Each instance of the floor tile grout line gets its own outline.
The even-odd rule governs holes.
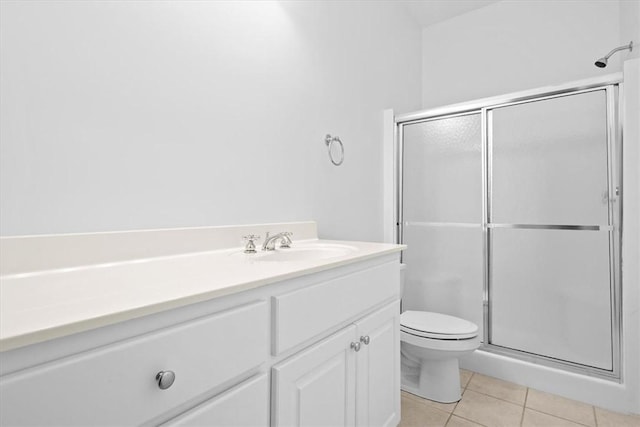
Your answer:
[[[558,418],[564,421],[568,421],[575,424],[586,427],[595,427],[575,420],[563,417],[559,415],[546,412],[540,409],[529,407],[526,408],[526,409],[556,418]]]
[[[526,389],[525,396],[525,400],[523,404],[518,403],[498,397],[469,387],[470,384],[473,377],[476,373],[472,371],[468,371],[473,373],[472,374],[465,388],[465,392],[467,389],[474,392],[503,401],[509,403],[520,406],[525,406],[529,388],[509,381],[499,379],[499,378],[487,376],[488,377],[497,379],[506,383],[512,384],[518,386],[524,387]],[[483,373],[479,375],[484,375]]]
[[[469,389],[469,391],[480,394],[484,396],[490,397],[516,406],[524,406],[523,404],[515,403],[516,402],[506,400],[480,391],[472,390],[474,389]]]
[[[530,388],[529,386],[527,389],[527,393],[525,401],[525,408],[538,412],[568,421],[577,424],[582,425],[588,427],[594,427],[576,420],[563,417],[563,416],[553,413],[547,412],[546,407],[545,409],[532,407],[528,407],[528,396]],[[556,396],[562,397],[565,399],[581,404],[585,404],[586,403],[567,398],[557,395],[553,395]],[[595,426],[597,427],[597,420],[595,414],[595,405],[589,405],[593,408],[594,414],[594,418]]]
[[[520,422],[519,426],[521,427],[523,426],[524,416],[525,408],[523,405],[521,408],[521,413]]]
[[[428,400],[418,396],[414,395],[412,395],[417,397],[421,400],[409,399],[414,403],[420,405],[430,410],[433,410],[437,412],[441,412],[448,415],[447,420],[443,426],[444,427],[446,427],[446,425],[451,416],[452,412],[450,413],[442,409],[432,406],[427,403],[421,401]],[[402,424],[402,418],[401,421],[399,425]],[[412,393],[407,393],[410,394]]]
[[[441,403],[426,399],[416,395],[411,395],[417,397],[417,399],[408,398],[413,401],[413,402],[426,407],[430,409],[433,409],[444,413],[451,414],[455,408],[455,405],[454,407],[449,413],[449,411],[428,403],[427,404],[427,400],[429,402]],[[456,404],[457,406],[457,401]]]
[[[462,399],[463,395],[467,388],[469,383],[470,383],[472,376],[473,378],[474,372],[472,371],[468,371],[466,372],[471,372],[471,374],[469,378],[466,382],[464,386],[461,391],[461,397],[455,404],[450,413],[450,415],[447,421],[447,424],[449,421],[452,417],[458,405]],[[446,423],[445,426],[446,427]]]
[[[429,399],[424,398],[420,396],[407,392],[403,390],[402,392],[407,393],[410,397],[407,398],[419,404],[426,406],[430,408],[436,409],[442,412],[448,413],[452,413],[455,409],[458,403],[459,402],[455,402],[454,407],[449,411],[441,408],[435,405],[428,403],[429,402],[438,404],[447,405],[446,403],[437,402]]]
[[[521,405],[516,404],[502,399],[497,398],[493,396],[485,394],[480,392],[476,392],[475,390],[469,389],[469,391],[477,393],[484,396],[498,400],[505,403],[509,403],[509,404],[522,408],[524,411],[524,407]],[[471,422],[484,427],[491,427],[484,424],[482,424],[476,420],[471,419],[456,413],[454,413],[455,411],[455,407],[454,410],[451,414]],[[456,405],[457,408],[457,406],[462,400],[462,398]],[[465,391],[467,391],[467,388],[465,388]]]
[[[528,400],[529,387],[526,387],[525,394],[525,398],[523,403],[523,407],[520,424],[521,427],[523,426],[524,418],[526,408],[527,398]]]
[[[465,390],[466,392],[466,384],[465,386],[461,392],[461,395],[460,400],[457,401],[453,407],[450,413],[450,415],[447,421],[447,423],[448,423],[461,400],[464,393]],[[446,423],[445,426],[446,427]]]
[[[446,426],[451,418],[452,418],[455,411],[458,405],[462,400],[464,393],[467,389],[468,385],[470,382],[474,374],[474,372],[470,371],[467,372],[471,372],[471,374],[469,378],[465,383],[464,387],[462,387],[460,400],[457,401],[452,409],[452,410],[445,426],[446,427]]]
[[[598,420],[596,412],[595,405],[592,405],[593,414],[594,418],[594,420],[596,427],[598,427]]]
[[[460,418],[478,425],[485,427],[490,427],[486,425],[479,422],[465,417],[458,414],[455,414],[456,417]]]
[[[444,425],[444,427],[446,427],[449,422],[449,421],[453,415],[453,410],[450,414],[449,412],[449,415]]]

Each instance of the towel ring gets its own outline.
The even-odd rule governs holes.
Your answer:
[[[332,163],[336,166],[338,166],[342,164],[344,160],[344,146],[342,142],[338,136],[333,137],[328,133],[325,138],[325,143],[327,146],[329,156]],[[338,143],[340,148],[340,153],[339,160],[334,159],[332,152],[332,147],[333,143]]]

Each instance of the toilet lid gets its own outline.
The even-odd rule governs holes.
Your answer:
[[[444,339],[463,339],[476,337],[478,333],[478,327],[472,322],[452,316],[439,313],[420,311],[406,311],[401,314],[401,329],[411,334],[429,338]]]

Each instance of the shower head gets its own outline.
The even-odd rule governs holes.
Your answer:
[[[599,60],[595,61],[595,66],[599,67],[600,68],[605,68],[607,65],[608,60],[615,52],[628,49],[631,51],[633,50],[633,41],[630,41],[628,45],[624,45],[616,48],[612,50],[606,55],[602,58],[598,59]]]

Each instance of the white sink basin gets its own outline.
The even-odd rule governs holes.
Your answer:
[[[350,245],[331,244],[314,244],[302,246],[293,246],[287,249],[277,249],[273,251],[265,252],[260,251],[255,254],[241,254],[253,261],[260,262],[295,262],[319,260],[343,256],[354,252],[358,249]]]

